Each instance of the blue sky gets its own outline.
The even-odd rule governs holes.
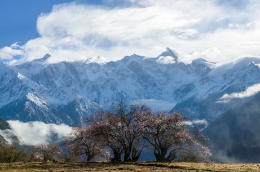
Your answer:
[[[35,38],[39,36],[36,29],[36,23],[38,16],[42,13],[47,13],[51,12],[53,5],[58,4],[72,2],[71,0],[1,0],[0,3],[0,47],[8,46],[15,42],[19,42],[22,44],[26,43],[29,40]],[[84,4],[84,3],[101,5],[103,0],[79,0],[78,3]]]
[[[122,58],[127,55],[137,54],[149,57],[156,57],[169,46],[172,49],[177,53],[179,60],[189,64],[194,59],[203,58],[209,61],[224,63],[236,60],[243,57],[249,56],[260,57],[260,22],[259,18],[260,12],[260,2],[257,0],[231,0],[227,1],[221,0],[135,0],[79,0],[75,1],[65,0],[0,0],[0,60],[4,60],[10,64],[15,64],[40,58],[47,54],[51,55],[48,63],[54,63],[65,60],[69,61],[84,60],[101,63]]]

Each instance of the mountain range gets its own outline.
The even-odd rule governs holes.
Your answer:
[[[190,117],[189,121],[196,121],[201,120],[210,125],[204,130],[210,138],[217,134],[211,127],[216,127],[216,121],[226,121],[219,119],[225,118],[229,114],[252,100],[260,82],[260,59],[251,57],[243,58],[235,62],[223,65],[201,59],[194,60],[189,64],[182,63],[171,49],[167,48],[165,52],[154,58],[149,58],[137,55],[127,56],[120,60],[101,64],[88,61],[67,62],[65,61],[52,64],[48,63],[48,59],[52,56],[47,54],[43,58],[17,65],[8,65],[0,62],[0,117],[6,120],[17,120],[25,122],[30,121],[42,121],[46,123],[54,123],[58,124],[63,123],[73,126],[77,125],[84,120],[84,115],[91,115],[101,107],[105,109],[110,109],[114,103],[120,100],[129,104],[134,103],[139,103],[148,105],[154,110],[162,110],[166,112],[170,112],[177,110]]]

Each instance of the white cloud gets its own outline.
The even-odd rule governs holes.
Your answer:
[[[249,97],[253,96],[259,92],[260,92],[260,84],[255,84],[255,85],[248,87],[245,91],[237,93],[227,94],[223,95],[217,102],[218,103],[227,103],[231,101],[233,99],[238,98],[240,99]]]
[[[241,47],[245,46],[249,46],[260,47],[260,42],[258,41],[254,42],[242,42],[238,44],[237,45],[237,46],[241,46]]]
[[[9,60],[13,59],[14,56],[21,55],[23,54],[23,51],[20,49],[14,49],[20,47],[16,44],[12,44],[11,47],[6,47],[0,48],[0,61],[1,59],[4,60]]]
[[[186,121],[185,124],[190,126],[195,125],[203,125],[207,126],[208,124],[208,122],[204,119],[202,120],[196,120],[190,121]]]
[[[24,52],[22,56],[22,61],[31,60],[43,57],[47,53],[52,55],[48,62],[58,62],[64,60],[70,61],[79,60],[85,60],[90,58],[94,61],[97,56],[100,56],[101,62],[120,59],[126,55],[137,54],[149,57],[155,57],[161,53],[160,49],[164,49],[169,47],[180,52],[180,58],[185,62],[189,62],[195,58],[203,57],[210,61],[224,62],[231,61],[246,56],[260,56],[259,40],[260,34],[259,10],[259,2],[254,0],[244,1],[242,6],[237,2],[224,3],[218,0],[214,1],[200,0],[160,0],[138,0],[140,1],[130,0],[119,1],[117,0],[106,0],[105,4],[101,6],[93,6],[74,3],[64,4],[54,6],[51,13],[40,15],[37,21],[37,27],[40,37],[35,39],[29,40],[18,53]],[[1,59],[11,59],[14,54],[5,53]],[[120,4],[115,7],[110,7],[113,2]],[[209,51],[214,49],[219,51]]]
[[[15,134],[20,138],[24,145],[35,145],[43,143],[48,143],[49,140],[52,133],[53,133],[57,134],[58,138],[59,139],[60,139],[66,136],[71,133],[72,129],[72,128],[64,124],[56,125],[58,124],[46,124],[42,122],[31,122],[25,123],[18,121],[7,121],[10,125]]]
[[[164,64],[172,64],[176,63],[175,59],[173,57],[169,56],[162,56],[158,58],[157,61],[158,62]]]

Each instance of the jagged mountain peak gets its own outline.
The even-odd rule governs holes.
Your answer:
[[[158,63],[165,64],[171,64],[178,63],[178,58],[176,54],[171,49],[167,47],[166,50],[167,51],[162,52],[156,59]]]
[[[173,57],[177,62],[178,58],[176,54],[173,50],[168,47],[167,47],[165,51],[160,54],[159,57],[163,56],[164,57],[168,56]]]
[[[37,59],[33,60],[32,62],[36,63],[35,62],[37,63],[38,61],[38,63],[43,62],[44,62],[52,56],[50,54],[46,54],[44,57]]]

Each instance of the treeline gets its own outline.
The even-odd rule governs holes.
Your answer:
[[[74,128],[72,133],[61,143],[37,145],[26,150],[22,150],[9,145],[4,148],[0,148],[0,162],[7,161],[12,162],[22,160],[27,156],[27,161],[68,161],[72,162],[85,160],[86,161],[99,161],[97,160],[116,162],[133,162],[138,161],[143,151],[149,151],[153,153],[157,161],[163,162],[182,161],[203,162],[208,161],[211,154],[209,149],[205,146],[205,142],[208,140],[200,131],[199,127],[187,127],[186,122],[187,118],[177,111],[172,114],[166,114],[162,112],[152,113],[150,109],[145,106],[134,105],[128,106],[120,102],[110,111],[105,111],[102,109],[93,115],[86,117],[84,124]],[[13,155],[6,152],[11,152],[10,148],[19,152],[14,151]],[[5,149],[10,151],[3,152]],[[64,149],[66,153],[62,153]]]

